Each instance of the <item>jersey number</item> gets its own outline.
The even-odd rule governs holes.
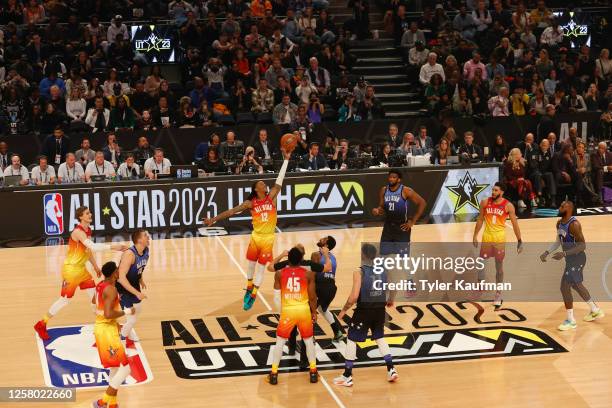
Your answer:
[[[301,287],[300,279],[296,277],[290,277],[292,278],[288,278],[286,288],[291,292],[299,292]]]
[[[260,215],[262,223],[263,222],[268,222],[268,214],[267,212],[262,212]]]
[[[392,202],[390,202],[388,203],[389,207],[389,211],[394,211],[394,204],[396,203]]]
[[[493,215],[492,220],[492,224],[497,224],[497,216],[495,215]]]

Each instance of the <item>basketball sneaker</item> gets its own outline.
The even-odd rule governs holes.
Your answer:
[[[319,375],[318,376],[318,372],[315,368],[315,370],[311,370],[309,374],[310,382],[311,383],[317,383]]]
[[[243,305],[243,308],[245,311],[250,310],[255,302],[256,298],[256,296],[253,296],[252,293],[247,291],[247,294],[245,294]]]
[[[344,334],[341,330],[337,330],[335,334],[333,340],[335,342],[340,342],[344,340]]]
[[[591,322],[597,319],[603,318],[605,315],[604,311],[600,308],[595,312],[591,312],[584,316],[583,320],[586,322]]]
[[[42,319],[35,324],[34,329],[42,340],[45,341],[50,339],[50,337],[47,331],[46,324]]]
[[[392,368],[388,370],[387,375],[387,380],[390,382],[394,382],[398,380],[399,376],[395,368]]]
[[[495,296],[493,304],[494,306],[494,310],[497,311],[500,309],[503,303],[503,301],[502,297],[500,293],[496,293]]]
[[[572,329],[576,329],[577,325],[575,321],[571,321],[566,319],[566,320],[562,321],[564,322],[558,326],[558,330],[563,331],[571,330]]]
[[[278,383],[278,373],[269,373],[268,378],[268,380],[269,384],[273,385],[277,385]]]
[[[339,375],[341,376],[336,377],[333,381],[335,385],[347,387],[352,387],[353,385],[353,381],[352,376],[345,377],[344,375]]]

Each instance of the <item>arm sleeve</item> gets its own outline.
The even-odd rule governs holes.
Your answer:
[[[557,236],[556,240],[551,245],[548,249],[547,251],[550,253],[554,252],[555,251],[561,246],[561,242],[559,236]]]
[[[282,186],[284,179],[285,174],[288,166],[289,161],[285,159],[282,165],[277,178],[275,182],[275,186],[276,185]]]
[[[108,244],[95,243],[88,238],[83,243],[85,246],[93,252],[99,252],[112,249],[110,248],[112,247]]]
[[[288,265],[288,261],[282,261],[275,264],[274,265],[274,269],[277,271],[282,269]]]

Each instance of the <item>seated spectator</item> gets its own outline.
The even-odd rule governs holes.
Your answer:
[[[393,151],[394,150],[399,146],[402,144],[402,140],[399,136],[399,129],[396,123],[390,123],[388,127],[388,132],[386,136],[386,140],[385,141],[390,144],[390,145]]]
[[[135,90],[130,96],[130,104],[138,116],[142,115],[143,111],[151,109],[154,104],[154,100],[149,94],[145,92],[144,83],[143,81],[138,81],[135,86]]]
[[[87,114],[86,103],[85,99],[81,95],[81,93],[78,87],[73,87],[66,102],[66,113],[68,117],[72,124],[80,123],[84,123]]]
[[[199,120],[196,110],[192,106],[190,98],[187,96],[181,97],[177,119],[176,126],[180,128],[193,128],[197,126],[202,126],[202,124]],[[206,105],[205,100],[203,105]]]
[[[555,48],[560,46],[564,40],[563,31],[559,25],[558,21],[554,18],[551,22],[551,25],[544,29],[540,37],[540,44],[549,48]]]
[[[443,81],[445,81],[445,75],[444,70],[440,64],[436,62],[437,60],[437,53],[431,52],[428,56],[427,63],[423,65],[420,69],[419,76],[419,81],[421,85],[425,86],[429,84],[432,76],[435,74],[439,74],[442,78]]]
[[[104,153],[101,151],[96,151],[94,160],[88,163],[85,170],[85,178],[86,182],[91,182],[91,176],[103,176],[107,179],[113,177],[115,177],[116,173],[114,168],[112,164],[104,159]]]
[[[123,160],[122,154],[122,150],[118,144],[117,139],[115,134],[111,132],[107,136],[107,143],[102,150],[104,157],[104,159],[112,164],[115,170]]]
[[[525,93],[525,88],[521,86],[517,86],[514,92],[510,98],[510,102],[513,115],[518,116],[522,116],[526,115],[529,110],[529,104],[530,100],[529,96]]]
[[[509,107],[508,92],[508,88],[505,87],[501,87],[497,96],[491,97],[488,101],[488,105],[490,113],[493,117],[509,116]]]
[[[220,144],[219,151],[219,156],[224,160],[231,161],[235,161],[238,157],[244,153],[244,142],[241,140],[237,140],[235,132],[230,130],[226,134],[226,140]]]
[[[376,160],[380,165],[384,165],[388,166],[389,164],[389,160],[392,155],[391,147],[389,143],[384,143],[381,147],[380,151],[376,159]]]
[[[10,166],[6,167],[3,173],[4,177],[13,176],[21,176],[21,179],[19,183],[21,186],[29,184],[30,176],[29,178],[29,173],[27,168],[21,164],[21,160],[19,155],[13,154],[11,157],[11,162]]]
[[[84,137],[81,142],[81,148],[75,152],[75,157],[78,163],[84,168],[91,162],[94,160],[96,152],[90,148],[90,141],[88,137]]]
[[[509,150],[507,145],[502,134],[497,134],[494,141],[493,145],[490,150],[489,157],[489,161],[494,162],[502,163],[506,161]]]
[[[255,113],[270,112],[274,109],[274,94],[272,90],[268,88],[267,80],[263,78],[259,79],[258,87],[252,94],[252,104],[251,111]]]
[[[368,84],[365,80],[365,76],[360,76],[358,79],[356,84],[353,89],[353,94],[355,97],[357,103],[361,102],[365,96],[365,94]]]
[[[151,68],[150,75],[146,77],[144,89],[151,97],[155,98],[158,94],[163,77],[161,73],[161,69],[159,65],[153,65]]]
[[[297,114],[297,105],[291,102],[289,94],[285,94],[282,98],[282,102],[275,106],[273,112],[273,120],[274,124],[284,124],[288,125],[292,123],[295,119]]]
[[[309,147],[309,151],[303,156],[299,165],[300,168],[310,170],[318,170],[323,169],[328,167],[327,161],[323,155],[319,151],[319,143],[311,143]]]
[[[224,79],[227,72],[227,69],[219,58],[210,58],[207,64],[202,69],[203,76],[207,79],[213,98],[224,98],[228,97],[228,93],[224,90]]]
[[[463,77],[468,81],[472,81],[477,73],[478,73],[482,80],[485,81],[487,80],[487,70],[485,66],[481,61],[481,54],[477,51],[472,52],[472,58],[464,64],[463,69]]]
[[[95,106],[89,109],[87,115],[85,119],[85,123],[91,127],[93,133],[104,131],[108,126],[110,119],[110,110],[104,107],[104,99],[101,97],[95,97]]]
[[[484,0],[479,0],[475,9],[473,9],[471,15],[476,25],[476,38],[482,38],[485,32],[491,25],[493,21],[491,14],[487,8],[488,0],[485,4]]]
[[[137,143],[137,147],[133,151],[136,161],[140,163],[140,164],[144,164],[145,161],[154,156],[155,150],[150,144],[146,136],[139,136]]]
[[[587,110],[591,112],[602,110],[602,105],[601,107],[602,101],[599,95],[599,91],[597,88],[596,84],[592,83],[589,86],[585,94],[584,100]]]
[[[417,141],[419,148],[423,151],[423,155],[424,154],[430,153],[433,149],[434,146],[431,138],[427,133],[427,127],[423,125],[419,127],[419,134],[417,138]]]
[[[32,182],[36,185],[43,185],[54,184],[56,179],[55,169],[51,166],[48,165],[47,156],[38,156],[38,165],[31,169],[31,178]]]
[[[217,148],[210,148],[207,152],[207,156],[198,163],[198,167],[203,170],[207,175],[214,174],[226,173],[227,169],[223,161],[219,158]]]
[[[280,77],[289,78],[290,75],[288,71],[282,67],[280,58],[272,58],[272,64],[267,70],[265,74],[265,78],[267,81],[267,83],[271,89],[275,89],[278,85],[278,78]]]
[[[430,159],[431,164],[436,165],[446,165],[449,157],[452,155],[451,148],[450,150],[448,139],[442,138],[437,146],[433,149],[433,153],[431,154]]]
[[[307,113],[310,122],[314,124],[321,123],[323,119],[323,115],[325,111],[324,105],[321,103],[317,94],[311,94],[310,101],[308,106]]]
[[[483,149],[478,145],[474,143],[474,135],[472,131],[468,131],[464,133],[464,143],[459,149],[458,154],[468,158],[472,163],[482,162],[484,159]]]
[[[49,69],[46,77],[41,80],[39,87],[41,96],[49,100],[50,96],[50,90],[53,85],[57,86],[60,90],[62,95],[66,92],[65,83],[63,79],[58,77],[57,72],[51,69]]]
[[[41,154],[51,159],[52,164],[58,165],[65,161],[65,156],[70,150],[70,139],[65,134],[61,126],[56,126],[52,134],[45,138],[41,151]]]
[[[152,121],[154,125],[158,128],[168,128],[172,127],[175,123],[175,115],[174,111],[170,109],[167,98],[162,96],[158,101],[158,105],[151,112]]]
[[[410,49],[416,45],[418,41],[422,44],[426,43],[425,42],[425,36],[423,30],[419,29],[417,21],[412,21],[409,26],[408,30],[405,30],[401,38],[400,46],[406,49]]]
[[[248,146],[245,151],[245,153],[241,161],[236,168],[236,174],[252,174],[256,173],[261,174],[263,173],[263,168],[260,164],[255,157],[255,152],[253,146]]]
[[[144,166],[144,172],[146,177],[151,180],[156,179],[158,174],[170,174],[170,170],[171,164],[170,160],[164,157],[164,151],[160,148],[155,148],[153,156],[145,161]]]
[[[568,184],[572,186],[571,200],[573,201],[582,195],[582,179],[577,172],[576,165],[574,161],[574,150],[571,144],[563,144],[560,151],[553,156],[553,171],[557,185]]]
[[[556,197],[556,184],[554,176],[552,163],[553,157],[550,151],[550,144],[547,139],[543,139],[540,143],[539,147],[531,150],[526,156],[528,168],[528,177],[533,184],[536,195],[539,202],[539,206],[548,206],[554,208],[557,206]]]
[[[121,97],[117,99],[117,103],[115,107],[111,110],[109,120],[108,128],[113,130],[128,129],[134,129],[136,122],[136,118],[133,109],[129,107],[126,98]]]
[[[255,152],[255,156],[261,163],[265,160],[272,160],[275,149],[271,143],[268,139],[268,134],[266,129],[260,129],[258,133],[258,140],[254,146]]]
[[[597,151],[591,154],[591,160],[590,158],[594,190],[598,195],[602,195],[602,188],[606,182],[607,183],[612,182],[612,153],[608,151],[606,142],[598,142]]]
[[[587,108],[584,100],[582,96],[578,94],[576,87],[571,86],[569,95],[565,96],[562,102],[562,110],[572,113],[579,112],[586,112]]]
[[[414,156],[423,154],[422,149],[418,145],[414,136],[411,132],[405,132],[403,138],[402,143],[397,149],[398,154]]]
[[[140,174],[140,167],[135,161],[135,157],[133,153],[128,153],[125,158],[125,161],[119,166],[117,170],[117,174],[121,180],[135,180],[139,178]]]
[[[350,94],[345,97],[344,104],[339,108],[338,115],[338,122],[347,123],[360,121],[362,119],[358,114],[358,107],[355,103],[355,95]]]
[[[586,153],[586,144],[579,139],[576,146],[574,159],[576,164],[576,170],[578,175],[582,180],[582,196],[577,200],[584,205],[602,205],[603,203],[599,193],[596,192],[592,180],[592,167],[590,158],[590,155]]]
[[[441,75],[437,74],[433,74],[430,80],[425,89],[425,97],[427,100],[427,106],[429,111],[434,113],[438,113],[440,109],[439,108],[440,102],[442,98],[446,93],[446,88],[444,83],[443,83]]]
[[[468,40],[473,40],[475,36],[476,32],[477,22],[471,14],[467,13],[467,8],[464,3],[459,7],[459,11],[453,20],[452,26],[456,31],[460,32],[462,37]]]
[[[323,96],[328,94],[330,89],[330,76],[329,71],[324,68],[320,67],[317,58],[311,57],[309,60],[309,67],[306,74],[311,84],[316,88],[319,95]]]
[[[137,120],[135,128],[139,130],[148,131],[157,130],[157,127],[149,110],[144,110],[142,113],[141,117]]]
[[[348,140],[344,139],[339,139],[338,144],[334,150],[333,154],[329,163],[330,168],[334,169],[343,170],[348,169],[348,160],[352,158],[356,157],[355,152],[349,148],[349,144]]]
[[[305,104],[309,104],[311,95],[318,93],[317,88],[311,84],[309,79],[305,75],[301,80],[300,84],[295,88],[295,93],[300,103]]]
[[[413,47],[408,50],[408,70],[411,77],[418,75],[422,66],[427,62],[428,56],[430,52],[429,49],[425,48],[424,43],[425,42],[417,41]]]
[[[118,14],[111,20],[111,24],[107,30],[107,40],[109,44],[115,43],[117,34],[121,34],[124,39],[129,39],[129,33],[127,27],[123,22],[123,17]]]
[[[520,150],[524,158],[528,161],[532,151],[537,150],[537,146],[535,143],[535,139],[533,133],[527,133],[524,138],[524,140],[518,143],[516,147]]]
[[[68,153],[66,156],[66,161],[59,166],[57,174],[57,180],[58,184],[63,184],[80,183],[84,182],[84,172],[83,168],[80,163],[77,162],[77,159],[74,153]]]
[[[544,90],[538,88],[535,92],[534,96],[531,97],[529,104],[529,113],[533,115],[546,115],[546,105],[548,104],[547,100],[545,96]]]
[[[516,189],[519,197],[518,206],[520,208],[526,208],[525,201],[528,201],[532,207],[536,207],[535,194],[533,190],[533,186],[530,180],[526,178],[527,174],[527,163],[518,148],[513,148],[509,153],[508,157],[504,166],[504,178],[506,182],[515,189]]]
[[[359,104],[358,109],[358,114],[362,119],[367,120],[381,119],[385,117],[385,113],[381,102],[375,95],[375,91],[373,86],[368,85],[366,88],[366,92],[362,100]]]
[[[468,97],[466,88],[460,88],[458,93],[456,92],[453,97],[453,111],[458,115],[464,117],[468,117],[472,116],[473,112],[472,104],[470,99]]]

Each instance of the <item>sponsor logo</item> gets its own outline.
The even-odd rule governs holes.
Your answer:
[[[490,184],[479,184],[477,180],[467,171],[466,171],[463,177],[458,181],[457,185],[451,186],[445,186],[450,193],[451,199],[454,203],[454,208],[453,213],[460,213],[466,205],[477,211],[479,210],[480,205],[479,196]]]
[[[62,194],[56,193],[49,193],[44,195],[43,201],[44,230],[46,235],[61,235],[64,231],[63,202]]]
[[[97,349],[95,345],[95,339],[93,331],[94,325],[86,325],[55,327],[47,329],[51,340],[43,341],[37,336],[38,349],[42,365],[45,384],[50,387],[64,387],[89,388],[108,386],[108,370],[102,367]],[[130,376],[125,380],[124,385],[137,385],[149,382],[154,378],[141,345],[137,342],[134,347],[126,350],[131,370]]]
[[[412,364],[433,362],[557,353],[568,351],[545,333],[531,328],[511,326],[504,327],[488,327],[472,329],[442,330],[419,332],[407,332],[390,334],[385,337],[391,349],[395,364]],[[167,349],[166,352],[178,377],[188,379],[196,379],[264,374],[270,371],[275,343],[271,341],[263,343],[251,343],[204,347]],[[317,339],[316,347],[317,359],[317,366],[320,370],[339,369],[344,367],[345,343],[333,343],[330,339]],[[382,358],[375,341],[369,340],[357,344],[357,357],[354,365],[360,367],[376,366],[381,364]],[[299,371],[299,354],[284,356],[279,370],[284,372]]]

